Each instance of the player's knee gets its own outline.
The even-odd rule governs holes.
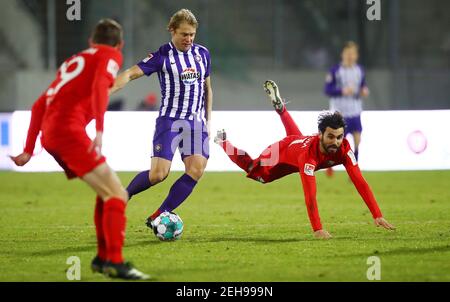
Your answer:
[[[127,202],[129,198],[128,192],[125,189],[121,187],[119,188],[112,188],[108,189],[105,195],[102,199],[105,201],[109,200],[113,198],[122,200],[125,202]]]
[[[189,167],[186,171],[186,175],[187,174],[193,178],[195,180],[199,180],[202,176],[204,173],[205,168],[200,166],[191,166],[193,167]]]
[[[127,191],[123,188],[118,192],[118,196],[121,200],[125,200],[123,201],[127,202],[129,198],[129,195]]]
[[[150,182],[153,186],[154,185],[163,181],[167,178],[168,174],[168,172],[162,170],[159,170],[155,171],[151,171],[150,175],[149,176]]]

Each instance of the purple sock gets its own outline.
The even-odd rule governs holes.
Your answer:
[[[170,212],[177,208],[192,192],[197,182],[188,175],[184,173],[172,186],[167,197],[159,209],[161,212],[168,211]]]
[[[355,149],[355,150],[354,154],[357,161],[358,161],[358,156],[359,154],[358,149]]]
[[[151,184],[149,178],[149,170],[148,170],[141,172],[135,176],[126,189],[129,195],[129,200],[134,195],[146,190],[151,187]]]

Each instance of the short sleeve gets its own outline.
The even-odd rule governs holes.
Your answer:
[[[336,78],[336,74],[339,67],[340,66],[333,66],[329,71],[326,76],[324,88],[324,93],[330,97],[337,97],[342,96],[342,91],[337,82]]]
[[[113,52],[104,52],[98,57],[97,70],[103,76],[107,78],[110,85],[112,85],[117,76],[118,73],[122,66],[123,60],[122,54],[118,51]]]
[[[158,52],[151,53],[145,58],[136,65],[143,71],[146,76],[150,76],[152,73],[160,71],[162,67],[162,63],[163,59],[161,54],[159,50]]]

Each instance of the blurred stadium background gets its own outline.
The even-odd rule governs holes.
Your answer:
[[[361,61],[366,68],[371,95],[365,103],[366,110],[450,109],[450,19],[446,15],[450,8],[450,2],[443,0],[397,0],[381,1],[382,9],[381,21],[367,21],[366,14],[368,4],[363,0],[245,0],[195,0],[177,1],[155,0],[81,0],[81,21],[68,21],[65,14],[70,5],[61,0],[16,0],[2,2],[0,15],[0,112],[29,109],[36,98],[51,80],[58,65],[70,55],[86,47],[90,30],[101,17],[112,17],[124,24],[126,41],[124,67],[129,67],[170,39],[165,27],[171,15],[181,7],[189,8],[195,13],[200,23],[196,42],[206,45],[212,53],[213,65],[213,85],[215,96],[214,110],[270,110],[260,85],[267,77],[278,81],[285,97],[291,101],[290,110],[319,110],[328,108],[328,100],[322,92],[327,68],[338,62],[341,48],[346,40],[354,40],[360,45]],[[123,108],[117,103],[116,109],[135,110],[148,94],[155,93],[159,102],[159,87],[156,78],[138,81],[113,98],[112,102],[123,101]]]
[[[26,168],[13,167],[7,155],[21,153],[30,115],[31,105],[53,79],[57,67],[69,56],[86,48],[90,30],[100,18],[111,17],[121,22],[125,30],[124,68],[131,66],[171,39],[165,27],[171,15],[182,7],[192,9],[200,24],[196,41],[210,48],[213,67],[214,111],[213,126],[227,129],[233,142],[255,155],[284,134],[262,88],[263,81],[269,78],[278,81],[283,96],[290,101],[289,107],[304,133],[315,131],[318,111],[328,108],[328,99],[322,91],[328,67],[338,62],[344,41],[353,40],[360,45],[360,61],[366,68],[370,97],[364,101],[363,125],[360,164],[379,201],[384,214],[399,230],[389,233],[373,227],[369,213],[346,175],[338,170],[332,182],[322,173],[317,173],[321,216],[336,240],[313,241],[297,174],[266,187],[243,178],[243,173],[207,173],[187,204],[178,210],[186,226],[183,239],[175,244],[160,244],[143,224],[145,214],[159,205],[180,173],[171,173],[168,180],[134,199],[127,210],[127,256],[161,281],[367,281],[367,257],[377,255],[383,259],[382,281],[450,281],[450,210],[449,171],[379,172],[390,170],[450,170],[450,142],[446,133],[450,114],[450,0],[381,0],[381,21],[367,21],[365,0],[81,0],[81,21],[68,21],[65,14],[69,6],[65,0],[5,0],[0,2],[0,185],[2,243],[0,247],[0,281],[66,281],[66,258],[77,254],[82,260],[82,281],[105,281],[102,276],[88,273],[95,246],[91,211],[94,194],[80,181],[68,183],[61,173],[17,173],[13,171],[60,171],[56,162],[37,145],[37,155]],[[104,151],[110,165],[117,171],[137,171],[149,168],[152,133],[157,112],[134,112],[150,93],[159,102],[160,93],[157,76],[135,81],[111,99],[113,109],[129,112],[107,112]],[[218,146],[212,144],[208,170],[217,171],[237,169]],[[127,185],[136,173],[119,172],[122,182]],[[171,170],[184,170],[177,154]],[[167,267],[167,254],[175,265]]]

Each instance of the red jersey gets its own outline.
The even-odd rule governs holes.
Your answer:
[[[303,136],[291,135],[276,143],[267,148],[253,164],[256,168],[252,169],[248,174],[248,177],[264,182],[270,182],[292,173],[299,172],[301,177],[308,214],[314,231],[322,229],[317,205],[316,194],[316,183],[314,173],[315,171],[341,164],[345,167],[349,176],[371,212],[374,218],[383,217],[374,196],[369,186],[363,177],[354,154],[347,139],[344,139],[340,147],[336,153],[324,154],[320,151],[320,139],[318,135],[312,136]]]
[[[112,86],[123,61],[121,52],[113,47],[105,45],[93,45],[92,47],[69,58],[61,65],[53,82],[34,104],[32,108],[32,116],[24,152],[32,154],[39,131],[55,134],[63,134],[69,132],[85,131],[85,127],[94,119],[96,120],[96,131],[103,131],[103,120],[108,101],[108,90]]]

